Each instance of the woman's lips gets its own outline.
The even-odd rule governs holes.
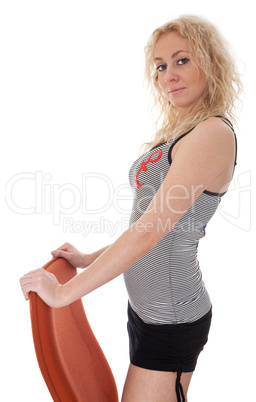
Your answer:
[[[172,95],[178,94],[184,90],[186,88],[182,87],[181,88],[177,88],[169,90],[168,91],[169,94]]]

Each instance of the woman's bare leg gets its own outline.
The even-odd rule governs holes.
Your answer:
[[[175,389],[177,374],[178,373],[149,370],[138,367],[131,364],[128,371],[124,387],[122,398],[122,402],[177,402],[176,390]],[[180,382],[187,402],[187,397],[186,397],[190,381],[193,373],[182,373]]]

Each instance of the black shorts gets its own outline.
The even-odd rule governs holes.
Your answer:
[[[180,373],[185,372],[191,372],[195,370],[198,357],[207,342],[211,323],[212,313],[212,308],[208,313],[198,320],[194,322],[181,324],[168,324],[158,325],[148,324],[141,320],[128,303],[128,325],[127,323],[129,338],[130,360],[133,365],[143,368],[161,371],[168,371]]]

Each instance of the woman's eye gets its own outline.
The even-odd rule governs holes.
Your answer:
[[[165,65],[158,65],[160,66],[156,67],[156,70],[160,71],[160,72],[165,70],[167,66]]]
[[[187,64],[186,63],[190,60],[187,58],[183,58],[179,60],[178,60],[176,64],[181,65]]]

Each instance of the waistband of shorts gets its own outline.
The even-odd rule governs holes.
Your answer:
[[[200,318],[198,320],[186,322],[185,323],[169,324],[157,324],[145,323],[132,308],[128,300],[128,317],[132,318],[132,320],[136,322],[138,326],[153,330],[157,330],[161,327],[167,329],[173,329],[171,328],[181,329],[185,327],[187,328],[197,326],[206,323],[212,319],[212,305],[208,312]]]

